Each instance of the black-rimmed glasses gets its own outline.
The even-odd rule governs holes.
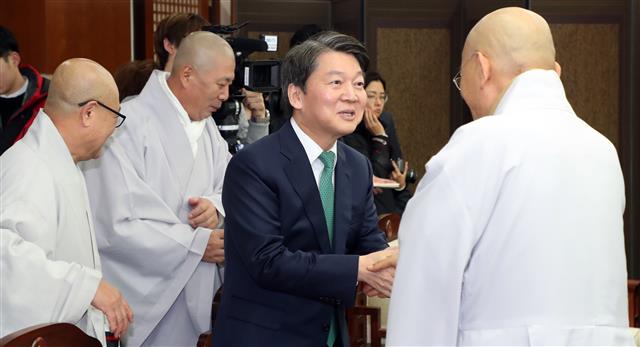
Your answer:
[[[126,118],[126,116],[113,109],[108,106],[97,100],[92,99],[80,103],[78,104],[79,108],[84,106],[91,101],[94,101],[99,105],[104,108],[105,108],[113,113],[119,117],[119,120],[116,126],[116,128],[120,127],[124,122]]]

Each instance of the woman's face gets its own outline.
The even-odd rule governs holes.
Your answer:
[[[372,81],[367,85],[365,89],[367,94],[367,107],[373,112],[376,117],[380,117],[387,99],[387,95],[382,83],[379,81]]]

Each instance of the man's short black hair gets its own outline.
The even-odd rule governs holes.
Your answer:
[[[7,28],[3,26],[0,26],[0,57],[6,60],[8,55],[12,52],[16,52],[19,53],[19,47],[16,39],[12,32]]]

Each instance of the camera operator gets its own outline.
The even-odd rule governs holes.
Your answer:
[[[387,112],[383,112],[388,96],[386,92],[386,82],[377,72],[368,72],[365,77],[365,89],[367,93],[367,106],[362,120],[353,133],[343,137],[342,140],[348,145],[366,156],[371,162],[374,176],[378,178],[386,178],[394,180],[399,184],[398,188],[383,189],[379,188],[374,188],[376,210],[379,216],[391,213],[402,214],[407,202],[413,194],[407,189],[407,183],[415,183],[415,171],[409,168],[409,164],[402,159],[402,153],[391,114]]]

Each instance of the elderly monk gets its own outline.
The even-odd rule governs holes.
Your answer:
[[[102,146],[125,117],[116,111],[119,107],[117,87],[110,73],[97,63],[87,59],[72,59],[62,63],[54,72],[47,101],[24,138],[18,142],[0,157],[1,180],[0,189],[0,264],[1,284],[0,336],[37,324],[52,322],[66,322],[73,323],[105,344],[105,327],[109,326],[116,336],[123,334],[132,320],[132,312],[120,292],[103,279],[84,178],[76,163],[98,157]]]
[[[404,214],[399,233],[400,253],[390,307],[387,346],[463,345],[633,345],[627,326],[626,267],[623,234],[624,182],[616,150],[610,141],[579,118],[567,100],[559,74],[551,32],[545,20],[533,12],[519,8],[504,8],[491,13],[479,21],[469,33],[462,52],[460,78],[455,81],[475,120],[459,128],[444,148],[427,163],[427,170]]]
[[[221,284],[221,266],[224,261],[224,243],[220,220],[224,213],[221,198],[224,175],[230,156],[227,145],[210,116],[229,95],[229,86],[234,78],[235,59],[231,47],[219,36],[206,32],[194,32],[183,39],[176,55],[171,74],[155,69],[139,96],[123,104],[123,110],[130,118],[106,148],[104,156],[86,166],[85,171],[91,203],[96,212],[96,230],[105,276],[122,290],[136,313],[136,321],[123,341],[129,346],[194,346],[200,334],[210,329],[213,294]]]

